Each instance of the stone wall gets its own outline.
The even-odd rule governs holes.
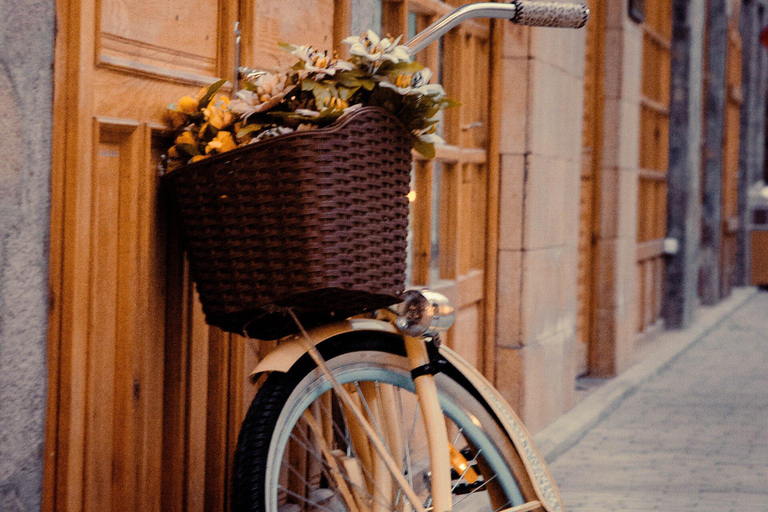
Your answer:
[[[673,4],[673,22],[671,98],[670,113],[670,150],[668,180],[668,236],[679,241],[679,252],[669,257],[666,268],[666,286],[663,307],[663,314],[667,328],[685,328],[693,322],[698,305],[699,251],[701,228],[701,172],[703,56],[704,23],[706,15],[704,3],[688,0],[676,0]]]
[[[46,384],[46,338],[48,250],[50,150],[51,144],[53,39],[54,35],[54,2],[50,0],[16,0],[0,2],[0,102],[3,106],[3,114],[0,118],[2,141],[0,145],[0,510],[7,512],[39,510],[42,481]]]
[[[496,384],[522,416],[527,426],[535,431],[545,426],[571,407],[574,401],[576,308],[577,282],[579,197],[583,100],[584,52],[585,31],[517,27],[507,23],[504,37],[501,136],[501,158],[499,258],[496,343],[497,347]]]
[[[604,135],[599,203],[600,215],[597,244],[598,267],[596,281],[596,325],[591,375],[604,377],[616,375],[628,368],[633,355],[638,305],[636,292],[637,264],[636,265],[639,152],[640,105],[643,43],[641,26],[629,18],[627,2],[606,2]]]

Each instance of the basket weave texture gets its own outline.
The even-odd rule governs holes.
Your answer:
[[[367,106],[345,116],[331,127],[281,136],[251,144],[165,174],[161,179],[174,197],[182,225],[187,254],[208,323],[228,331],[263,339],[275,339],[298,331],[286,308],[292,308],[302,323],[309,326],[381,308],[399,301],[405,285],[407,219],[412,143],[409,133],[398,119],[383,109]]]

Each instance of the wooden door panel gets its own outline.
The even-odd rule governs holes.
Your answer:
[[[143,1],[131,2],[123,0],[102,0],[99,4],[100,29],[97,49],[100,62],[122,65],[136,69],[147,66],[155,67],[161,70],[179,70],[206,75],[215,75],[218,69],[219,11],[221,7],[226,8],[226,0],[220,5],[209,0],[170,0],[166,2]]]
[[[312,45],[321,49],[332,50],[334,42],[334,11],[336,0],[262,0],[254,2],[243,2],[241,6],[243,35],[243,64],[259,68],[270,69],[292,64],[296,59],[279,48],[278,43],[283,42]],[[349,30],[344,28],[340,33],[345,33]],[[350,8],[345,4],[345,11]]]

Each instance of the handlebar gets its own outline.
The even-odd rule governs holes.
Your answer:
[[[536,0],[514,0],[510,3],[501,3],[481,2],[464,5],[447,14],[410,40],[405,44],[411,54],[417,53],[439,38],[457,25],[467,20],[475,18],[485,18],[508,19],[514,23],[522,25],[535,26],[569,28],[580,28],[584,26],[589,18],[589,9],[585,5],[573,3],[540,1]]]

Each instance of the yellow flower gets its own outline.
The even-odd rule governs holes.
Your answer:
[[[215,138],[208,143],[205,150],[206,154],[210,154],[212,152],[223,153],[236,148],[237,146],[230,132],[224,131],[220,131]]]
[[[167,118],[170,122],[173,129],[177,129],[185,125],[188,121],[188,114],[175,110],[168,110],[167,113],[168,113]]]
[[[208,123],[217,129],[221,129],[224,124],[223,117],[220,112],[215,109],[204,109],[207,113],[206,118],[208,121]]]
[[[168,157],[173,158],[179,158],[180,156],[175,146],[172,146],[168,151]]]
[[[187,95],[179,99],[178,104],[179,108],[184,112],[189,113],[193,113],[197,110],[198,106],[198,102],[199,101]]]
[[[207,158],[207,155],[195,155],[191,160],[192,164],[196,162],[204,159]]]
[[[409,87],[412,82],[412,74],[400,74],[396,77],[395,84],[396,86],[402,88]]]
[[[187,144],[196,145],[197,143],[194,136],[191,132],[185,131],[176,138],[175,144]]]
[[[212,99],[207,108],[203,109],[204,116],[207,122],[219,130],[231,124],[234,120],[234,115],[228,110],[230,99],[226,96],[221,95],[213,99]]]
[[[324,101],[325,106],[328,106],[333,109],[338,110],[343,110],[349,107],[348,102],[339,98],[333,97],[327,97]]]

